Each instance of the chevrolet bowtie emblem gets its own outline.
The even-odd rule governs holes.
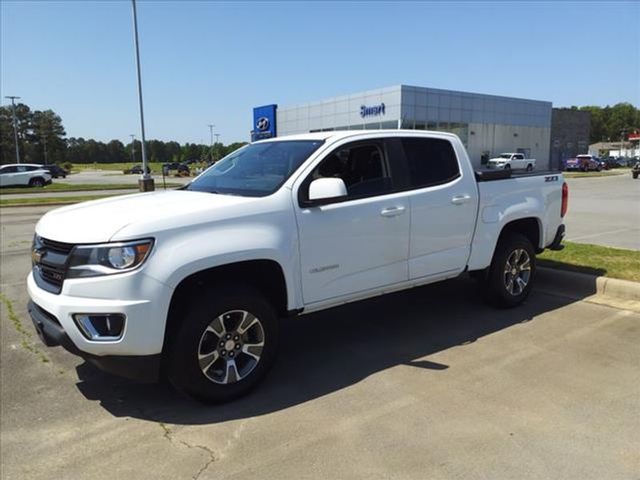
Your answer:
[[[31,254],[32,260],[35,263],[40,263],[43,257],[45,252],[39,249],[33,249]]]

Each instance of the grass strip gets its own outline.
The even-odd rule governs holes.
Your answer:
[[[538,265],[570,271],[633,281],[640,282],[640,251],[621,249],[590,244],[585,244],[570,242],[564,242],[565,248],[559,251],[553,251],[547,250],[538,256]]]
[[[72,204],[80,202],[116,196],[121,194],[107,194],[105,195],[93,195],[75,196],[53,197],[44,197],[9,199],[0,199],[0,207],[19,206],[31,206],[55,204],[63,205],[64,204]]]
[[[621,175],[630,173],[628,170],[615,170],[613,171],[603,171],[599,172],[595,171],[587,172],[576,172],[574,171],[570,172],[566,171],[562,173],[565,178],[583,178],[606,177]]]
[[[113,190],[127,189],[136,190],[139,188],[137,184],[127,183],[99,184],[79,184],[57,183],[53,183],[44,187],[28,187],[6,188],[0,189],[0,195],[15,194],[30,194],[34,193],[43,194],[59,192],[88,191]],[[183,184],[172,182],[167,182],[167,188],[179,187]]]

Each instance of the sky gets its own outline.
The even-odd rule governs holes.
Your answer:
[[[209,144],[209,124],[213,124],[223,143],[248,140],[252,124],[252,107],[265,104],[292,105],[365,90],[403,84],[552,101],[554,106],[603,105],[628,102],[640,107],[640,2],[551,1],[547,2],[292,2],[138,1],[138,14],[146,138]],[[127,0],[95,1],[0,1],[0,94],[18,96],[33,109],[52,109],[61,116],[68,136],[106,141],[115,138],[128,143],[130,133],[139,133],[131,2]]]

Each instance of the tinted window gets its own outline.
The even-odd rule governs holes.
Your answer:
[[[264,196],[275,192],[304,161],[321,145],[324,141],[308,141],[275,141],[251,144],[236,151],[219,161],[188,185],[185,189],[204,192],[250,196]]]
[[[424,187],[446,183],[460,176],[460,171],[456,155],[450,142],[446,140],[425,138],[403,138],[402,142],[409,169],[412,188]]]
[[[17,172],[17,167],[15,166],[9,166],[5,167],[4,166],[1,170],[0,168],[0,174],[4,174],[13,173]]]
[[[342,179],[347,187],[348,197],[355,198],[373,196],[383,194],[392,190],[393,186],[389,167],[381,147],[378,143],[357,143],[345,145],[334,151],[321,162],[311,174],[311,179],[333,177]]]

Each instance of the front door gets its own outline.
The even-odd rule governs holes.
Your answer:
[[[409,205],[406,192],[399,192],[393,165],[388,161],[382,142],[374,140],[348,143],[329,153],[299,187],[302,194],[312,180],[325,177],[338,177],[343,179],[347,187],[348,197],[336,203],[308,208],[300,207],[296,209],[300,243],[301,273],[303,296],[305,305],[355,294],[403,282],[408,280],[408,258],[410,218]]]

